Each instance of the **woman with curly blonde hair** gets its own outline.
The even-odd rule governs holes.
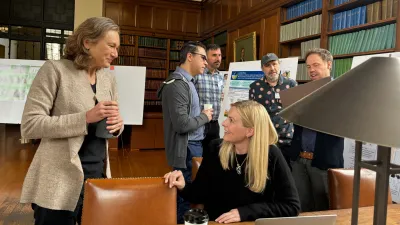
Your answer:
[[[299,199],[291,173],[283,156],[276,144],[278,137],[268,114],[262,105],[254,101],[248,100],[237,102],[232,104],[228,114],[228,118],[223,122],[225,132],[222,143],[218,140],[213,141],[210,155],[204,157],[193,184],[185,184],[181,171],[173,171],[165,175],[165,181],[171,187],[176,187],[182,197],[195,204],[204,204],[204,209],[208,212],[210,219],[220,223],[229,223],[243,221],[253,221],[260,218],[297,216],[300,209]]]

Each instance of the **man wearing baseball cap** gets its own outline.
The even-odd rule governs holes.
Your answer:
[[[256,101],[264,106],[269,114],[272,121],[279,136],[278,145],[286,159],[290,168],[290,160],[287,152],[290,147],[293,135],[293,124],[288,122],[277,114],[282,110],[282,106],[280,98],[280,91],[297,86],[297,82],[294,80],[284,76],[281,74],[279,58],[273,53],[268,53],[261,58],[261,68],[265,75],[260,79],[253,82],[250,86],[249,95],[249,99]]]

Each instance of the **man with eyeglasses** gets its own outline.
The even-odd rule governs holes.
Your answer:
[[[221,107],[221,97],[224,86],[224,79],[221,75],[218,69],[221,64],[221,50],[219,45],[215,44],[209,44],[206,49],[207,59],[207,68],[204,69],[204,73],[200,74],[195,77],[195,86],[199,96],[200,100],[200,106],[203,110],[205,106],[211,106],[214,111],[212,119],[209,124],[205,124],[205,137],[202,143],[203,145],[203,156],[205,156],[209,151],[208,147],[210,142],[215,139],[220,139],[220,127],[218,121],[218,119]]]
[[[158,91],[158,96],[162,102],[162,107],[164,127],[164,136],[166,157],[168,163],[173,169],[182,171],[185,181],[191,183],[192,157],[201,157],[203,152],[202,141],[204,138],[204,125],[212,120],[213,109],[201,110],[199,102],[199,97],[195,88],[194,81],[194,77],[198,74],[202,74],[207,65],[207,59],[204,45],[199,42],[187,42],[180,51],[180,64],[176,69],[163,83]],[[177,200],[178,206],[177,211],[178,223],[184,223],[183,218],[184,213],[190,208],[190,204],[179,196]]]

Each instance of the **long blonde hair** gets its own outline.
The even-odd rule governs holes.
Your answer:
[[[245,169],[245,177],[248,188],[253,192],[260,193],[264,191],[268,177],[268,163],[269,145],[277,143],[278,136],[271,120],[264,106],[252,100],[247,100],[234,103],[231,106],[237,109],[241,118],[242,123],[245,128],[254,128],[254,135],[250,139],[250,143],[247,155],[247,165]],[[234,169],[236,153],[234,144],[226,141],[223,141],[219,154],[221,164],[224,170]]]

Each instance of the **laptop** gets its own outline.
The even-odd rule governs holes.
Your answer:
[[[255,225],[335,225],[336,223],[336,219],[337,215],[320,215],[316,216],[306,216],[290,217],[268,218],[264,218],[258,219],[255,221]]]

